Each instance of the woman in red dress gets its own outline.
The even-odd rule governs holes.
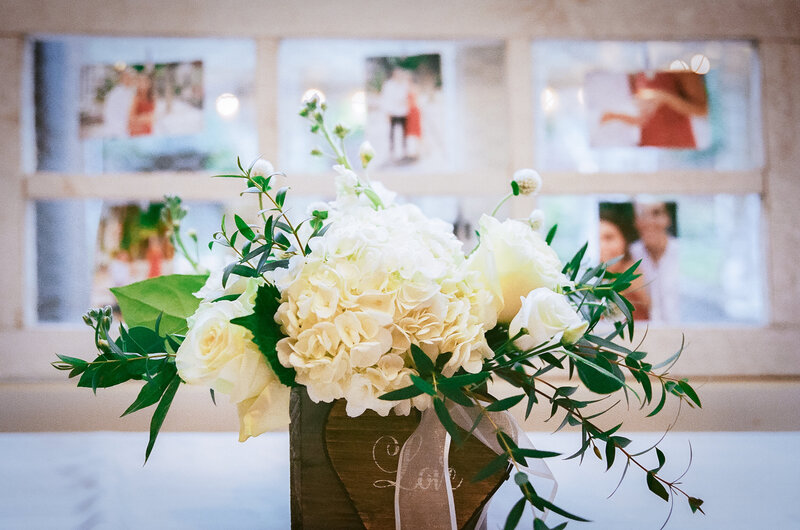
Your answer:
[[[155,106],[155,100],[152,80],[149,75],[140,75],[138,78],[136,94],[133,101],[130,112],[128,126],[128,131],[130,136],[152,135]]]
[[[678,72],[670,71],[651,74],[641,72],[631,75],[629,79],[631,90],[639,106],[640,114],[636,116],[610,112],[603,115],[601,122],[616,120],[640,127],[640,146],[671,148],[696,149],[697,146],[690,119],[695,116],[706,116],[708,112],[708,99],[703,76],[692,72]]]

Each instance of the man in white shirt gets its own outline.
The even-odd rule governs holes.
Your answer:
[[[394,68],[390,77],[383,84],[381,91],[381,105],[384,112],[388,115],[390,123],[389,132],[389,151],[391,156],[395,157],[395,130],[399,126],[402,136],[402,153],[398,158],[403,158],[406,154],[406,131],[407,119],[409,111],[409,101],[410,83],[405,71],[399,68]]]
[[[644,276],[651,299],[650,318],[651,322],[677,322],[680,318],[679,251],[678,241],[669,232],[672,222],[666,204],[662,202],[638,202],[635,206],[636,215],[635,223],[640,239],[630,245],[630,253],[634,260],[641,260],[640,271]]]
[[[103,110],[103,137],[129,137],[129,122],[131,109],[136,92],[136,80],[133,74],[126,69],[122,71],[116,84],[106,95],[104,99]]]

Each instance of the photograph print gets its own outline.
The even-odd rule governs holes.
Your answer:
[[[201,61],[154,64],[100,64],[83,66],[80,75],[80,137],[84,139],[93,138],[126,138],[146,136],[174,136],[195,134],[203,130],[203,66]]]
[[[589,126],[590,143],[592,147],[649,147],[669,149],[701,150],[711,146],[711,131],[708,120],[708,97],[704,75],[686,71],[667,71],[626,73],[597,71],[585,75],[584,90]]]
[[[441,57],[438,53],[411,56],[395,57],[371,57],[366,59],[367,75],[367,138],[376,150],[375,166],[382,168],[412,168],[418,170],[440,170],[445,168],[447,162],[446,143],[444,138],[442,88]]]

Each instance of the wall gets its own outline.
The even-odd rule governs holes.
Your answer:
[[[491,38],[506,41],[506,89],[514,107],[509,113],[509,168],[497,168],[501,176],[518,167],[534,166],[530,41],[543,38],[632,40],[744,39],[756,42],[761,60],[765,163],[761,170],[702,175],[681,172],[635,175],[546,174],[549,193],[592,192],[653,193],[678,190],[684,193],[752,192],[761,194],[769,277],[770,324],[762,328],[739,329],[707,328],[685,330],[689,347],[676,372],[699,383],[705,412],[684,414],[676,428],[724,430],[800,430],[800,379],[800,272],[797,266],[800,244],[800,143],[800,2],[788,0],[765,3],[758,0],[730,2],[680,0],[671,2],[644,0],[519,2],[512,0],[409,2],[342,1],[274,2],[152,1],[5,1],[0,4],[0,107],[0,196],[3,202],[0,217],[0,290],[3,294],[0,321],[0,430],[146,429],[146,415],[119,421],[116,416],[132,401],[137,389],[133,386],[104,392],[100,400],[76,388],[48,365],[56,351],[79,355],[91,352],[91,337],[81,328],[31,325],[29,200],[66,197],[157,198],[167,193],[179,193],[187,199],[234,193],[228,182],[214,181],[199,189],[187,175],[163,174],[86,178],[80,175],[25,172],[21,154],[22,139],[28,134],[19,111],[31,94],[25,54],[25,35],[42,33],[147,36],[236,36],[256,39],[258,52],[257,89],[259,140],[263,154],[278,152],[277,57],[281,39],[314,37],[426,39]],[[181,391],[165,428],[192,430],[236,429],[236,418],[232,408],[210,406],[205,391]],[[442,192],[451,187],[433,174],[406,178],[387,175],[387,184],[411,194]],[[647,348],[663,355],[673,348],[682,330],[663,328],[649,333]],[[463,175],[459,188],[497,190],[505,185],[501,177],[487,185],[484,174]],[[647,424],[638,417],[625,424],[628,428],[659,430],[670,418]],[[297,192],[313,190],[300,178]]]

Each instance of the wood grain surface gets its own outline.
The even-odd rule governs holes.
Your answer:
[[[394,483],[401,446],[416,428],[419,421],[419,412],[406,416],[389,415],[383,418],[371,410],[354,419],[346,415],[344,401],[338,401],[331,404],[314,404],[302,389],[293,389],[291,407],[291,442],[292,528],[364,528],[368,530],[394,529]],[[483,482],[471,483],[471,477],[497,455],[473,437],[469,437],[462,447],[451,445],[449,458],[458,529],[474,529],[484,506],[508,476],[508,472],[498,473]]]

